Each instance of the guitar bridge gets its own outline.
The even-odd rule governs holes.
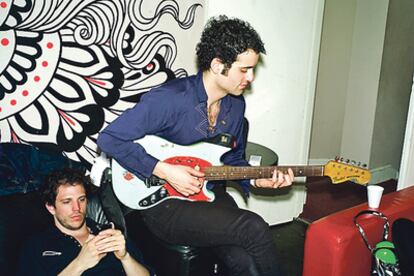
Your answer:
[[[152,175],[151,177],[145,179],[145,185],[149,188],[155,186],[160,186],[165,184],[166,182],[166,181],[156,176]]]

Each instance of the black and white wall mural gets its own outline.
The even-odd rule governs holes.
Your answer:
[[[60,151],[73,160],[90,163],[97,154],[96,138],[100,130],[115,119],[125,110],[131,107],[139,100],[141,95],[150,89],[174,78],[184,77],[195,70],[188,65],[194,63],[194,46],[198,39],[203,22],[203,1],[154,0],[0,0],[0,143],[21,143],[50,148]]]

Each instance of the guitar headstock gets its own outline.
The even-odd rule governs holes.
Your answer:
[[[329,161],[324,167],[324,175],[330,177],[333,184],[336,184],[348,181],[351,181],[357,184],[364,185],[368,184],[371,178],[371,174],[369,170],[359,167],[355,165],[348,164],[335,161]]]

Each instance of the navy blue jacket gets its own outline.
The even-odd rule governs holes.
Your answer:
[[[132,142],[147,135],[155,135],[180,145],[189,145],[215,136],[221,133],[231,134],[236,140],[236,147],[222,156],[221,161],[226,165],[247,166],[248,162],[244,158],[246,143],[243,130],[244,124],[245,101],[243,96],[226,95],[221,101],[220,110],[215,128],[210,130],[207,117],[207,97],[202,78],[202,71],[196,75],[181,79],[176,79],[152,90],[143,96],[138,104],[131,109],[127,110],[100,133],[97,142],[100,148],[106,153],[117,160],[124,168],[142,178],[150,177],[158,160],[154,156],[148,155],[142,145]],[[246,191],[249,186],[249,180],[240,181]]]

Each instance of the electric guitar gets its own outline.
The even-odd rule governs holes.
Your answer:
[[[288,168],[291,168],[296,176],[329,176],[334,184],[351,181],[364,185],[368,183],[370,179],[370,171],[351,165],[341,163],[334,161],[330,161],[325,165],[299,166],[275,166],[257,167],[247,166],[243,167],[233,166],[223,166],[220,161],[220,157],[230,148],[219,145],[205,142],[201,142],[187,146],[175,144],[159,137],[150,135],[136,141],[142,145],[149,154],[166,163],[189,166],[197,169],[205,173],[204,181],[213,180],[234,180],[267,178],[271,178],[275,169],[286,172]],[[148,179],[144,181],[125,169],[114,159],[112,159],[112,175],[113,187],[115,194],[122,203],[130,208],[140,210],[150,208],[168,199],[178,199],[194,201],[205,201],[210,202],[214,200],[214,193],[207,189],[205,184],[199,193],[191,196],[185,196],[178,192],[168,183],[161,179],[156,178]]]

